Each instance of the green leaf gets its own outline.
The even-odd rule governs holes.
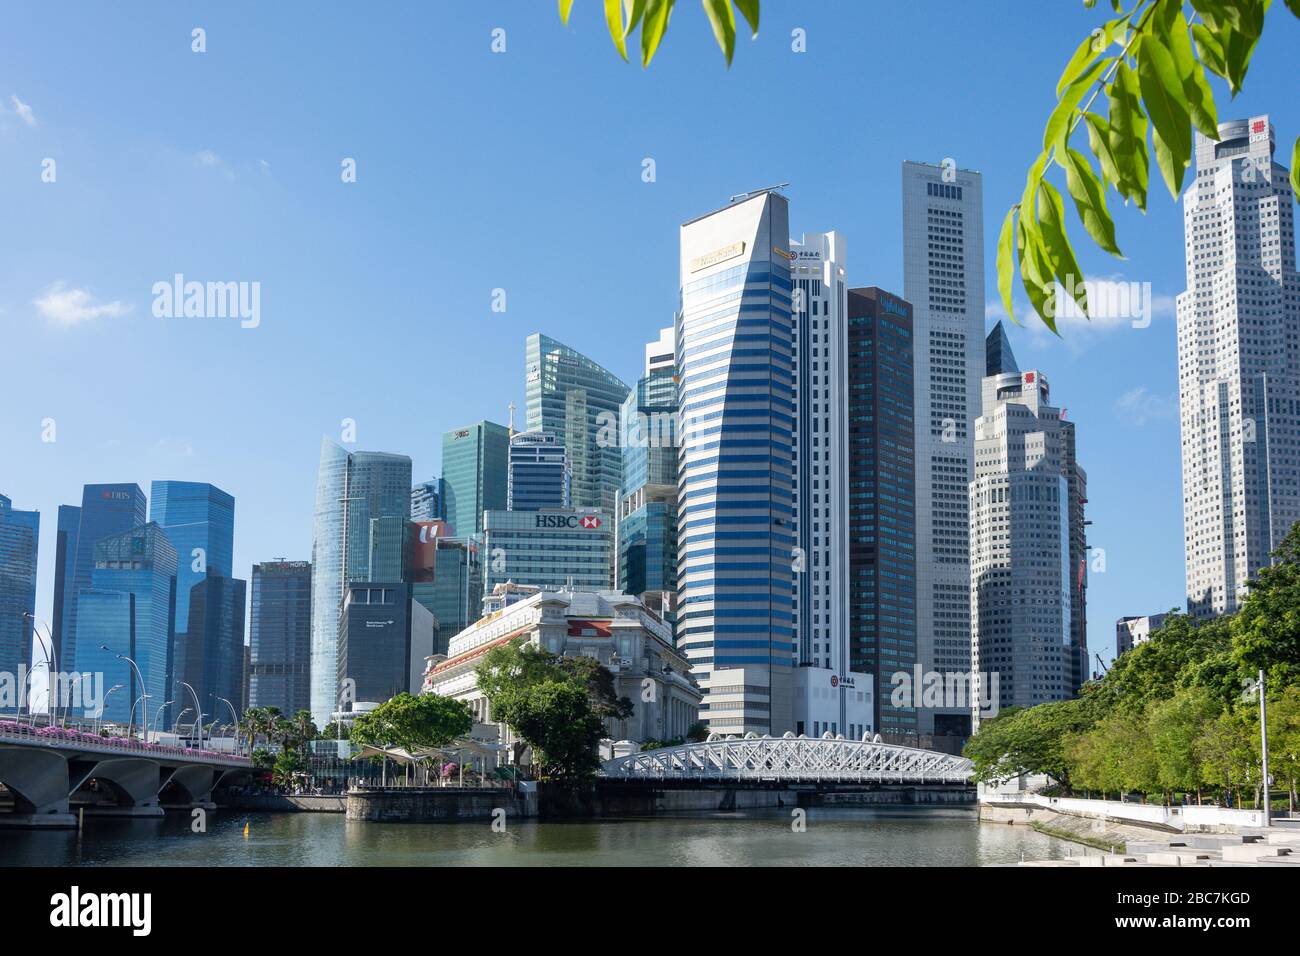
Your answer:
[[[1178,198],[1192,149],[1190,117],[1182,102],[1183,90],[1171,52],[1156,36],[1147,34],[1141,41],[1137,55],[1139,84],[1143,99],[1151,118],[1157,163],[1173,198]]]
[[[1118,189],[1122,179],[1119,169],[1110,147],[1110,127],[1105,118],[1093,113],[1086,113],[1083,117],[1087,125],[1090,149],[1097,158],[1101,168],[1103,180]]]
[[[734,51],[735,39],[735,24],[734,15],[729,0],[702,0],[705,11],[712,26],[715,37],[724,54],[728,67],[731,63]]]
[[[1214,140],[1219,140],[1217,115],[1212,91],[1201,66],[1194,57],[1188,30],[1188,24],[1180,7],[1174,11],[1169,38],[1169,48],[1182,85],[1185,101],[1193,123],[1206,136]]]
[[[1062,198],[1054,186],[1048,180],[1043,180],[1039,209],[1039,227],[1043,248],[1051,262],[1053,274],[1067,293],[1072,296],[1086,316],[1089,312],[1084,277],[1068,239],[1064,224],[1064,208]]]
[[[1067,188],[1073,199],[1080,218],[1089,234],[1100,247],[1118,258],[1124,258],[1115,241],[1115,225],[1106,205],[1104,188],[1095,175],[1086,158],[1076,150],[1068,149],[1066,155]]]
[[[752,38],[757,38],[759,30],[759,15],[760,5],[759,0],[734,0],[736,8],[740,10],[746,21],[750,27],[752,32]]]
[[[558,0],[559,14],[563,25],[567,26],[570,13],[572,8],[573,0]]]
[[[1258,35],[1252,35],[1238,29],[1227,35],[1223,43],[1224,51],[1224,64],[1231,91],[1234,96],[1242,89],[1251,58],[1258,39]]]
[[[623,11],[622,0],[604,0],[604,7],[608,30],[616,48],[624,61],[628,60],[625,41],[626,32],[623,21]]]
[[[643,67],[648,67],[661,41],[668,24],[674,0],[647,0],[641,32],[642,62]]]
[[[1212,72],[1224,79],[1228,78],[1222,42],[1206,25],[1200,23],[1192,25],[1191,31],[1201,60]]]
[[[1094,63],[1079,77],[1071,83],[1050,116],[1044,132],[1043,150],[1050,150],[1053,146],[1057,146],[1062,137],[1067,137],[1070,130],[1070,120],[1087,90],[1097,81],[1105,70],[1114,62],[1114,58],[1103,58]]]
[[[1054,293],[1051,267],[1043,250],[1036,223],[1025,215],[1023,206],[1018,221],[1020,258],[1019,263],[1022,285],[1036,312],[1047,327],[1056,334],[1053,300]]]
[[[625,20],[624,35],[626,37],[630,35],[636,28],[644,12],[645,4],[645,0],[623,0]]]
[[[1008,211],[1001,228],[997,249],[997,278],[1000,295],[1008,317],[1011,321],[1015,322],[1012,300],[1012,283],[1015,271],[1015,241],[1017,212],[1020,207],[1016,204]]]
[[[1298,137],[1293,147],[1290,176],[1291,183],[1296,200],[1300,203],[1300,137]]]
[[[1116,186],[1127,199],[1132,199],[1141,210],[1145,211],[1148,189],[1149,160],[1146,143],[1148,120],[1142,109],[1138,80],[1126,63],[1120,63],[1108,93],[1110,101],[1109,147],[1122,181]]]
[[[1297,17],[1300,18],[1300,0],[1285,0],[1287,8]]]

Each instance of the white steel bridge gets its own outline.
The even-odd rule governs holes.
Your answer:
[[[878,738],[854,740],[828,734],[818,739],[790,734],[777,738],[750,733],[742,737],[710,735],[709,740],[621,756],[602,764],[602,776],[607,780],[644,781],[740,782],[758,785],[771,784],[944,785],[969,786],[974,769],[970,759],[932,751],[883,743]]]

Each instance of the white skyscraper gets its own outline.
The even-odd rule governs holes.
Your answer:
[[[917,663],[925,671],[970,673],[970,579],[968,526],[968,484],[971,479],[974,421],[979,413],[980,382],[985,368],[984,262],[982,220],[982,180],[980,174],[944,164],[903,163],[904,298],[913,305],[915,416]],[[970,730],[969,708],[919,709],[919,732],[964,733]]]
[[[975,425],[974,478],[969,487],[970,571],[970,614],[973,670],[991,679],[981,682],[979,701],[971,705],[988,717],[1007,706],[1030,707],[1040,703],[1071,698],[1075,692],[1083,622],[1076,617],[1085,613],[1083,560],[1086,477],[1075,458],[1074,427],[1050,401],[1048,381],[1035,369],[991,375],[982,381],[982,413]]]
[[[1219,124],[1220,142],[1196,134],[1196,176],[1184,195],[1188,287],[1177,299],[1186,579],[1189,612],[1203,617],[1235,611],[1243,601],[1246,585],[1300,515],[1300,473],[1297,469],[1297,443],[1300,439],[1300,285],[1295,268],[1294,216],[1288,170],[1275,162],[1273,130],[1266,115]]]

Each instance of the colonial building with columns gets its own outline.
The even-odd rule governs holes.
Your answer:
[[[671,627],[635,596],[613,591],[544,590],[487,615],[452,638],[447,655],[429,657],[422,690],[466,701],[476,717],[475,738],[482,739],[495,733],[499,743],[513,743],[507,727],[493,723],[488,701],[476,684],[475,669],[490,649],[521,638],[558,656],[592,656],[613,673],[617,695],[631,700],[634,713],[626,720],[606,720],[606,735],[614,740],[646,741],[682,738],[698,719],[702,692],[690,674],[688,661],[673,648]]]

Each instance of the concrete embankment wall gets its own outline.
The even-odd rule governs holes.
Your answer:
[[[241,794],[217,794],[217,802],[219,807],[234,809],[279,812],[301,812],[344,813],[346,808],[344,795],[321,795]]]
[[[926,805],[973,804],[978,799],[974,788],[905,788],[850,792],[801,793],[800,805],[809,806],[875,805]]]
[[[1036,824],[1049,834],[1095,847],[1114,847],[1121,852],[1129,841],[1148,842],[1161,834],[1168,835],[1171,831],[1092,817],[1061,813],[1041,807],[1029,805],[997,806],[982,803],[979,808],[979,820],[985,822],[1032,826]]]
[[[535,817],[537,810],[535,795],[525,794],[516,795],[513,791],[502,788],[473,789],[463,788],[395,788],[351,791],[346,796],[346,818],[350,821],[391,822],[449,822],[493,819],[498,810],[504,810],[506,818]]]

